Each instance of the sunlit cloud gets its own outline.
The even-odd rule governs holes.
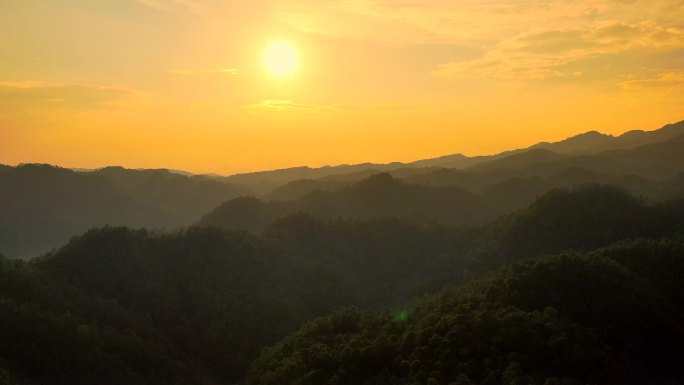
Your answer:
[[[474,60],[442,64],[435,74],[456,78],[478,78],[504,80],[540,80],[555,78],[579,79],[591,72],[601,72],[604,81],[629,76],[636,76],[653,71],[651,56],[673,51],[684,50],[684,30],[677,28],[664,28],[649,21],[639,24],[631,25],[616,23],[602,25],[586,30],[553,30],[535,33],[527,33],[499,43],[482,57]],[[620,62],[619,58],[629,56],[633,64],[626,72],[612,64]],[[596,80],[596,76],[589,76],[591,80]],[[628,71],[639,71],[634,74]]]

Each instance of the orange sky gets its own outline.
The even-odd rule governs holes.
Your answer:
[[[684,0],[578,0],[574,1],[490,0],[278,0],[3,0],[0,4],[0,164],[35,162],[90,168],[116,164],[134,168],[162,167],[221,174],[304,165],[317,166],[343,163],[408,161],[455,153],[485,154],[565,137],[589,130],[618,134],[631,129],[654,129],[684,119]],[[299,67],[291,77],[277,78],[266,72],[262,60],[264,50],[272,41],[287,41],[298,51]]]

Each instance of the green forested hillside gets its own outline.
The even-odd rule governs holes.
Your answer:
[[[22,262],[10,261],[0,257],[0,384],[156,384],[163,383],[172,384],[209,383],[209,378],[204,370],[187,364],[190,362],[174,344],[145,317],[118,305],[113,301],[84,294],[68,284],[57,280],[40,269]]]
[[[675,235],[684,231],[684,199],[679,198],[659,203],[649,204],[619,188],[603,185],[589,185],[579,188],[554,190],[542,196],[528,208],[498,219],[485,227],[478,241],[482,255],[513,260],[526,256],[570,250],[588,250],[607,245],[618,240],[640,237],[656,238]]]
[[[125,228],[105,228],[90,231],[55,253],[36,263],[43,270],[98,298],[113,300],[125,307],[148,318],[195,362],[200,362],[225,379],[234,379],[264,343],[272,342],[294,328],[309,316],[303,302],[299,300],[301,288],[296,285],[291,258],[278,247],[243,233],[228,233],[213,229],[194,229],[170,235],[155,235],[142,230],[132,230]]]
[[[426,226],[388,219],[368,222],[329,222],[302,215],[283,219],[270,228],[267,236],[259,237],[239,232],[227,232],[212,228],[195,228],[169,235],[156,235],[143,230],[108,228],[90,231],[58,251],[35,262],[37,268],[96,297],[115,301],[128,309],[149,319],[184,352],[225,379],[236,380],[263,345],[273,343],[312,317],[330,312],[342,306],[354,305],[371,307],[404,301],[422,290],[421,286],[429,277],[419,269],[427,263],[426,255],[450,255],[456,251],[451,245],[459,246],[461,234],[449,228]]]
[[[673,237],[684,232],[684,200],[650,205],[618,188],[592,184],[581,188],[552,191],[527,208],[481,227],[459,227],[387,217],[372,219],[326,219],[302,213],[278,219],[260,235],[202,226],[165,234],[116,226],[95,229],[73,239],[66,246],[29,263],[7,262],[2,267],[13,277],[23,277],[24,286],[10,286],[0,296],[6,314],[23,314],[1,319],[0,329],[35,334],[40,350],[60,357],[26,354],[32,345],[13,338],[13,332],[1,336],[6,348],[0,356],[9,379],[41,384],[52,373],[61,373],[61,383],[66,383],[87,365],[93,365],[91,382],[123,383],[120,377],[105,382],[108,365],[119,365],[128,378],[125,383],[143,383],[158,370],[169,371],[181,384],[185,375],[226,383],[238,382],[264,346],[275,344],[307,321],[351,305],[364,310],[353,316],[380,325],[397,314],[364,313],[371,310],[397,306],[417,296],[438,291],[446,285],[458,285],[521,260],[564,251],[587,251],[629,239]],[[529,308],[522,303],[512,310],[507,296],[493,302],[485,320],[476,312],[467,331],[482,327],[486,336],[502,325],[519,322],[546,337],[580,338],[576,345],[605,357],[606,346],[593,332],[595,325],[567,316],[557,303],[558,315],[543,313],[547,305]],[[476,384],[482,371],[509,371],[530,375],[527,358],[491,361],[485,369],[464,372]],[[377,384],[397,375],[393,371],[376,378],[371,370],[384,361],[365,351],[352,353],[365,358],[357,363]],[[284,384],[295,379],[281,373],[281,357],[251,377],[256,382],[284,378]],[[415,371],[419,384],[428,381],[436,367],[452,367],[442,358],[427,356],[417,359],[430,368]],[[574,276],[572,263],[565,269],[570,280],[589,292],[600,289],[582,276]],[[492,344],[486,340],[460,340],[455,355],[461,349],[484,349]],[[664,285],[676,285],[677,267],[673,259],[670,275],[654,279]],[[527,285],[549,285],[559,279],[531,275]],[[570,370],[541,372],[538,376],[585,378],[600,378],[569,376]],[[80,325],[92,325],[92,340],[77,338]],[[579,361],[593,366],[598,358],[580,353]],[[73,360],[73,371],[56,369],[62,360]],[[363,377],[347,377],[338,373],[339,380],[354,383]],[[23,315],[26,304],[35,303],[33,315]],[[643,321],[660,328],[661,313],[656,313],[655,321]],[[49,337],[45,333],[68,336],[68,342]],[[568,295],[576,290],[570,286],[556,295]],[[403,323],[414,310],[396,316]],[[503,352],[513,346],[511,342],[496,348]],[[513,295],[518,289],[505,288],[503,294]],[[631,263],[638,264],[638,253],[632,253]],[[470,298],[449,290],[453,298]],[[314,372],[311,383],[323,383]],[[149,352],[144,358],[137,357],[138,351]],[[627,347],[619,345],[616,351],[621,354]],[[646,263],[652,274],[661,273]],[[571,257],[583,261],[591,257]],[[387,178],[384,183],[399,183]],[[411,364],[416,359],[403,357]],[[271,378],[271,370],[280,373]]]
[[[448,289],[397,308],[393,311],[375,312],[346,309],[311,322],[277,345],[264,351],[250,371],[247,384],[585,384],[676,384],[684,378],[684,371],[679,364],[684,356],[684,298],[681,277],[684,272],[684,239],[657,241],[632,241],[587,254],[564,254],[525,261],[462,288]]]

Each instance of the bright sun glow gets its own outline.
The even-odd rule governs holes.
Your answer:
[[[279,77],[283,77],[291,75],[298,67],[299,63],[296,50],[291,45],[281,42],[271,44],[267,47],[264,53],[264,64],[268,72],[274,76]]]

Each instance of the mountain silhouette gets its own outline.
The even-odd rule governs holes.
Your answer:
[[[526,148],[506,151],[493,155],[468,157],[460,153],[406,163],[397,162],[386,164],[375,164],[369,163],[353,165],[329,166],[318,168],[300,167],[251,173],[238,174],[226,177],[230,181],[250,187],[259,193],[264,194],[276,187],[298,179],[316,179],[338,175],[355,173],[371,170],[378,172],[391,172],[401,169],[414,169],[449,168],[466,169],[487,162],[509,157],[518,153],[541,149],[545,149],[559,154],[578,155],[590,155],[610,150],[626,150],[649,144],[665,141],[679,135],[684,134],[684,121],[667,125],[657,130],[651,131],[634,130],[618,136],[602,134],[596,131],[591,131],[571,137],[561,141],[552,143],[542,142]],[[370,175],[366,174],[356,180]]]

